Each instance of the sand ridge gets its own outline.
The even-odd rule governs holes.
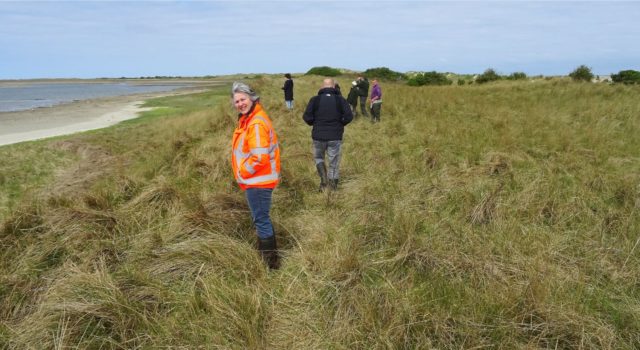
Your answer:
[[[0,112],[0,146],[86,131],[107,127],[129,119],[136,118],[142,112],[151,109],[139,107],[147,100],[156,97],[176,95],[206,91],[202,88],[181,89],[167,92],[144,93],[122,96],[109,97],[77,101],[49,107],[13,112]]]

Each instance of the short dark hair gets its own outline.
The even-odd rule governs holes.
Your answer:
[[[291,79],[291,74],[290,73],[286,73],[284,76],[289,79]]]

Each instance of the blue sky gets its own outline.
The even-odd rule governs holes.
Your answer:
[[[240,73],[300,73],[321,65],[359,70],[385,66],[397,71],[431,71],[463,73],[480,73],[490,67],[503,74],[521,71],[531,75],[565,75],[583,63],[601,76],[627,69],[640,70],[640,2],[566,2],[482,1],[460,2],[396,1],[237,1],[144,1],[0,2],[0,79],[49,78],[75,77],[79,78],[164,75],[179,76],[218,75]]]

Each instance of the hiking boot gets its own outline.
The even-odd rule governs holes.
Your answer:
[[[269,269],[279,269],[280,265],[279,257],[275,235],[274,231],[274,235],[266,239],[258,238],[258,249],[260,253],[263,260]]]
[[[339,179],[329,179],[329,185],[331,190],[336,191],[338,186]]]
[[[327,173],[324,162],[323,162],[316,164],[317,171],[320,178],[321,182],[320,181],[319,191],[322,192],[326,189],[327,185]]]

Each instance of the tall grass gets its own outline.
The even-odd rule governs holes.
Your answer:
[[[296,104],[293,112],[285,109],[278,77],[263,76],[251,83],[258,91],[281,139],[283,181],[274,193],[273,218],[285,261],[280,271],[267,271],[255,251],[255,238],[243,194],[236,187],[229,166],[229,142],[236,118],[224,91],[150,101],[158,109],[115,127],[67,138],[66,142],[89,149],[104,160],[98,173],[75,165],[73,191],[60,189],[44,180],[31,182],[48,190],[12,206],[0,229],[0,348],[301,348],[368,349],[372,348],[629,349],[640,348],[639,255],[640,160],[638,87],[578,84],[565,81],[501,82],[477,86],[415,87],[383,82],[384,102],[380,124],[357,118],[345,132],[340,191],[319,194],[311,151],[310,128],[300,120],[306,102],[321,85],[317,77],[296,78]],[[26,145],[20,152],[4,147],[9,160],[45,146],[46,142]],[[64,150],[53,165],[63,166],[76,155]],[[19,178],[29,171],[14,166],[4,175]]]

